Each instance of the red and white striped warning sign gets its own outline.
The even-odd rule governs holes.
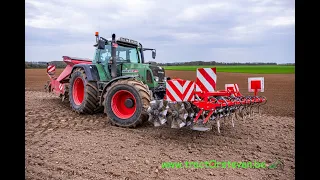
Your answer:
[[[199,92],[214,92],[216,88],[217,75],[216,74],[216,67],[212,68],[198,68],[197,71],[196,87],[196,91]]]
[[[52,74],[54,74],[56,69],[55,65],[49,65],[47,68],[47,73]]]
[[[63,84],[59,84],[59,89],[62,90],[63,88]]]
[[[231,91],[229,92],[234,93],[235,96],[240,96],[241,95],[239,89],[238,84],[225,84],[225,90],[227,91]]]
[[[175,101],[179,102],[186,101],[193,101],[194,99],[194,88],[195,86],[193,81],[178,79],[171,79],[173,80],[168,80],[166,83],[166,97],[167,101]]]
[[[238,92],[239,91],[238,84],[225,84],[225,90],[228,91],[228,90],[232,92]]]

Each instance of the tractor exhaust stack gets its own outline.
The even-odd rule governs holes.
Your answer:
[[[112,60],[111,69],[111,76],[112,78],[116,78],[117,76],[117,72],[116,57],[116,50],[117,46],[116,42],[115,38],[116,40],[116,35],[114,34],[112,34],[112,39],[111,54],[111,62]]]

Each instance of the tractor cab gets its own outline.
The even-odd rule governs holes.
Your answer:
[[[98,33],[96,33],[96,43],[94,46],[98,48],[96,48],[95,56],[92,62],[98,66],[104,69],[106,78],[105,80],[108,81],[118,77],[129,76],[134,76],[139,79],[144,83],[148,85],[150,89],[157,92],[160,96],[164,96],[166,78],[164,69],[156,65],[157,64],[145,63],[144,51],[152,51],[152,58],[155,59],[156,55],[156,50],[151,48],[144,48],[140,42],[130,39],[122,37],[115,37],[115,34],[113,34],[114,37],[107,39],[100,37]]]
[[[124,63],[141,63],[142,61],[139,45],[135,44],[130,44],[120,41],[120,38],[118,38],[113,46],[115,46],[116,50],[115,60],[117,64]],[[99,55],[97,61],[99,64],[99,62],[102,63],[108,62],[106,63],[112,64],[112,57],[111,53],[112,49],[111,43],[111,39],[108,39],[106,43],[105,48],[98,49],[99,53]]]

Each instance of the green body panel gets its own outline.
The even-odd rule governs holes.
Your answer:
[[[140,75],[138,76],[141,81],[149,86],[149,88],[157,87],[159,83],[153,80],[154,78],[152,72],[153,71],[149,68],[150,66],[149,64],[133,63],[123,63],[122,68],[122,76],[127,75]],[[147,82],[147,70],[149,70],[150,71],[152,75],[151,80],[152,78],[152,82]],[[121,66],[118,66],[120,73],[120,70]]]
[[[108,81],[110,79],[110,75],[107,69],[107,72],[104,67],[105,66],[103,66],[100,64],[95,64],[98,70],[99,75],[100,79],[100,81]]]

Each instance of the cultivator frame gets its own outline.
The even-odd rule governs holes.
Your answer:
[[[234,128],[234,119],[244,119],[253,116],[255,108],[261,117],[261,105],[267,104],[267,98],[263,96],[257,96],[258,91],[264,91],[264,78],[249,78],[248,83],[249,91],[253,91],[255,95],[244,96],[240,93],[238,84],[225,84],[225,90],[215,91],[216,74],[214,79],[208,75],[206,78],[210,78],[209,82],[202,78],[205,76],[198,77],[198,73],[196,82],[179,79],[172,79],[167,82],[167,96],[165,100],[155,100],[150,103],[151,105],[148,110],[149,114],[149,121],[153,123],[156,126],[168,124],[173,128],[190,127],[191,129],[201,131],[207,131],[212,129],[212,123],[216,120],[218,132],[220,133],[220,120],[222,119],[231,118],[232,125]],[[216,72],[215,68],[201,68],[196,71],[209,72],[214,73]],[[184,84],[191,85],[190,89],[183,88],[179,90]],[[177,85],[177,87],[172,88],[173,83]],[[172,94],[176,92],[175,99]],[[171,107],[176,106],[176,109]]]

